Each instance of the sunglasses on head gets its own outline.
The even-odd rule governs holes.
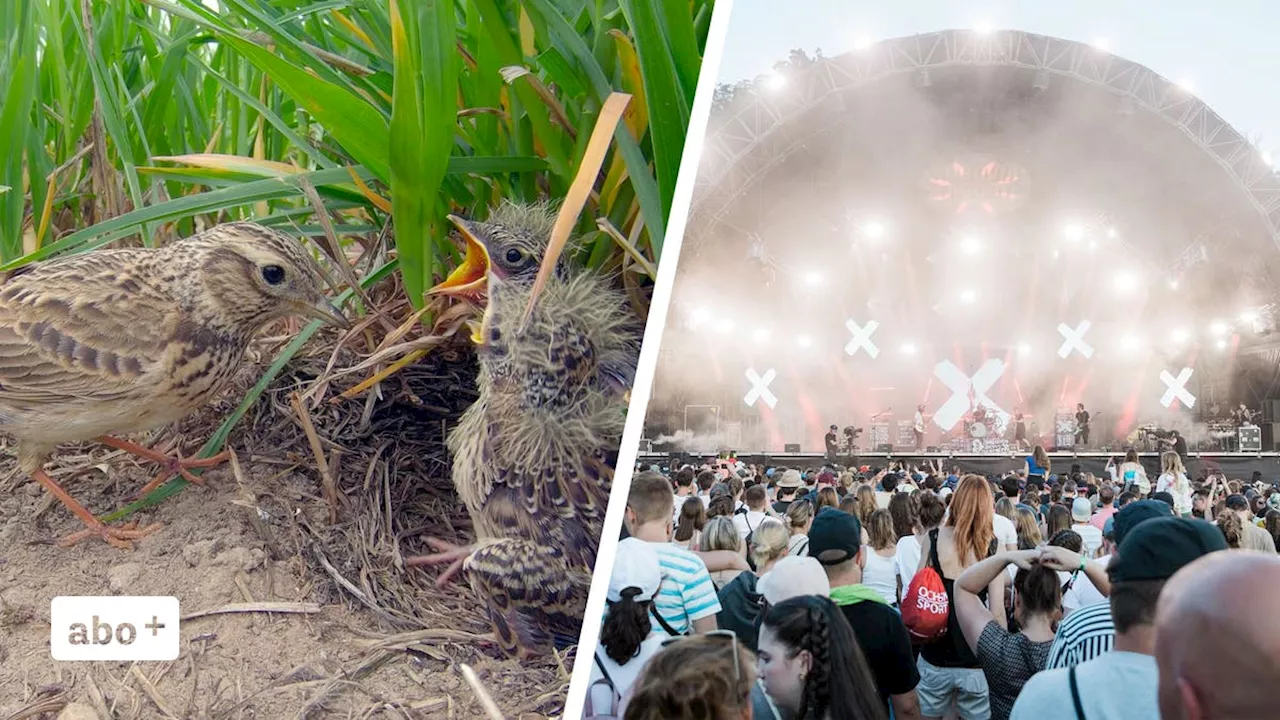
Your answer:
[[[734,665],[734,672],[735,684],[740,683],[741,679],[740,654],[738,647],[738,637],[732,630],[719,629],[700,634],[697,636],[726,638],[731,640],[732,646]],[[680,637],[674,637],[664,640],[661,645],[665,648],[679,642],[696,636],[682,636]]]

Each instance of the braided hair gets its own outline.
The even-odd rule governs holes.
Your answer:
[[[651,627],[648,613],[651,602],[647,600],[638,601],[634,598],[642,591],[637,587],[627,587],[620,592],[621,599],[617,601],[608,601],[608,611],[601,627],[600,642],[609,658],[621,665],[626,663],[638,654],[642,643],[650,633]]]
[[[796,720],[825,720],[829,718],[867,718],[873,720],[884,720],[885,711],[868,664],[850,624],[836,605],[827,598],[811,595],[792,598],[770,607],[761,623],[788,651],[791,658],[805,651],[811,655],[811,667],[805,679],[801,700],[795,714]]]

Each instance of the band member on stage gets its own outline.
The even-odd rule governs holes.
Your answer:
[[[1020,408],[1016,406],[1014,416],[1014,439],[1016,444],[1019,449],[1029,449],[1030,445],[1027,438],[1027,432],[1026,419]]]
[[[828,461],[833,463],[837,461],[839,451],[837,437],[838,426],[834,424],[829,427],[829,432],[825,435],[826,455]]]
[[[1181,436],[1177,430],[1170,430],[1170,437],[1172,444],[1172,449],[1182,460],[1184,464],[1187,462],[1188,446],[1185,438]]]
[[[1232,420],[1237,428],[1252,424],[1252,414],[1245,404],[1241,403],[1238,408],[1232,411]]]
[[[924,447],[925,427],[924,404],[918,405],[914,416],[913,429],[915,440],[915,449],[920,450]]]
[[[1089,442],[1090,426],[1090,414],[1086,411],[1083,403],[1077,403],[1077,412],[1075,413],[1076,429],[1075,437],[1077,444],[1084,446],[1088,446]]]

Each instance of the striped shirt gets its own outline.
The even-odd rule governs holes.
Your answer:
[[[718,614],[722,610],[715,587],[702,559],[690,551],[669,543],[651,543],[651,547],[658,553],[663,580],[655,600],[655,608],[662,617],[677,633],[686,633],[691,627],[693,621]],[[666,633],[655,617],[650,619],[654,632]]]
[[[1067,668],[1090,660],[1110,651],[1113,647],[1115,632],[1109,601],[1086,606],[1069,614],[1059,625],[1049,656],[1046,669]]]

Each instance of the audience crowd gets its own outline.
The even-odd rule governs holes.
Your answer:
[[[588,694],[586,717],[634,720],[803,720],[951,718],[1004,720],[1241,719],[1280,717],[1269,690],[1280,685],[1280,628],[1272,600],[1280,597],[1280,486],[1256,473],[1249,481],[1231,480],[1213,470],[1192,479],[1177,454],[1165,454],[1152,480],[1133,451],[1099,477],[1075,467],[1060,473],[1038,447],[1021,468],[992,477],[927,466],[768,468],[722,458],[699,466],[640,468],[632,480]]]

